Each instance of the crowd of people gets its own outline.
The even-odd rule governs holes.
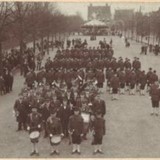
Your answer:
[[[2,55],[2,66],[3,66],[1,71],[3,72],[0,75],[0,95],[3,95],[8,93],[12,91],[13,83],[14,79],[13,72],[19,64],[20,62],[20,54],[19,50],[15,49],[11,49],[11,51],[9,52],[4,52]]]
[[[23,129],[27,130],[31,133],[36,130],[43,133],[45,138],[48,137],[52,146],[51,155],[55,154],[59,154],[58,146],[56,142],[52,141],[52,138],[58,135],[59,137],[67,138],[73,145],[72,154],[76,153],[81,154],[80,145],[83,140],[87,140],[87,134],[91,131],[93,135],[94,154],[102,153],[102,142],[105,131],[105,122],[104,118],[106,111],[105,101],[101,99],[101,95],[103,92],[105,82],[106,84],[106,91],[112,94],[112,100],[118,99],[117,94],[126,94],[128,91],[130,95],[134,95],[137,91],[141,95],[145,95],[148,90],[152,100],[152,106],[154,110],[153,114],[158,115],[157,107],[159,107],[160,93],[157,82],[158,82],[158,76],[155,69],[154,71],[151,67],[147,72],[141,69],[141,63],[138,57],[135,57],[132,61],[126,57],[125,61],[121,56],[118,60],[114,56],[114,51],[112,47],[112,43],[106,45],[106,47],[87,47],[84,45],[77,48],[72,41],[72,47],[68,40],[66,49],[58,49],[56,54],[53,60],[49,57],[46,61],[45,65],[39,67],[39,71],[35,73],[34,68],[30,67],[30,70],[25,75],[25,82],[24,87],[19,95],[19,98],[15,101],[14,109],[18,124],[17,132]],[[38,143],[38,139],[35,141],[31,140],[34,145],[31,155],[39,155],[36,143]]]
[[[158,44],[154,45],[150,44],[149,45],[145,44],[143,44],[141,48],[141,54],[143,54],[147,55],[147,52],[152,53],[156,56],[158,56],[160,51],[160,46]]]
[[[43,58],[47,52],[47,48],[50,47],[48,48],[54,47],[52,46],[53,44],[55,48],[61,46],[61,41],[55,41],[55,43],[48,42],[45,38],[43,44],[39,42],[36,43],[36,47],[35,52],[33,48],[34,47],[27,47],[27,46],[24,42],[23,47],[23,53],[20,52],[20,49],[15,49],[17,48],[12,49],[9,51],[4,51],[2,55],[2,72],[0,75],[0,95],[4,95],[12,91],[14,78],[14,73],[18,70],[20,69],[20,74],[25,77],[27,73],[31,70],[40,70]]]

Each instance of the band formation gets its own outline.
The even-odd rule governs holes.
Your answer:
[[[29,136],[33,145],[33,150],[30,155],[39,155],[37,144],[38,144],[40,137],[49,138],[51,149],[50,155],[60,155],[58,148],[63,139],[68,139],[68,143],[74,145],[70,154],[81,154],[80,144],[83,148],[83,141],[89,141],[86,136],[91,133],[93,138],[87,145],[94,145],[93,154],[103,154],[102,148],[103,138],[105,134],[105,123],[106,105],[104,99],[102,99],[102,93],[107,92],[111,95],[111,100],[117,100],[124,94],[144,96],[148,93],[150,95],[153,109],[151,115],[159,116],[159,108],[160,92],[156,70],[151,68],[147,71],[141,70],[141,63],[138,57],[135,57],[132,61],[128,58],[123,59],[122,57],[116,58],[114,56],[114,52],[112,38],[108,44],[106,40],[100,41],[98,47],[90,47],[85,39],[83,42],[80,38],[66,41],[66,48],[61,45],[57,45],[56,56],[52,59],[48,57],[43,66],[42,63],[43,62],[46,52],[40,53],[36,56],[32,54],[32,50],[26,49],[24,56],[24,61],[21,70],[22,75],[25,77],[25,82],[20,94],[14,105],[14,111],[18,125],[18,131],[25,130],[29,132]],[[130,43],[125,39],[126,47],[130,47]]]

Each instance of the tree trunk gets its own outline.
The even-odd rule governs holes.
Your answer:
[[[58,38],[60,42],[60,33],[58,33]]]
[[[138,42],[138,35],[136,33],[136,42]]]
[[[153,46],[155,41],[155,36],[153,34]]]
[[[43,36],[41,36],[41,52],[43,52],[44,48],[44,47],[43,44],[44,46],[43,41]]]
[[[141,42],[142,44],[143,37],[141,34]]]
[[[53,50],[53,40],[54,36],[52,32],[52,41],[51,39],[52,43],[52,52]]]
[[[35,33],[33,33],[33,48],[34,54],[36,49],[36,44]]]
[[[20,52],[22,56],[23,53],[23,41],[21,37],[20,42]]]
[[[148,46],[150,42],[150,34],[148,37]]]
[[[2,58],[2,42],[0,40],[0,77],[3,73],[3,69]]]
[[[55,33],[55,42],[57,39],[57,33]]]
[[[20,42],[19,40],[20,46],[20,53],[23,54],[24,48],[24,43],[23,45],[24,41],[24,35],[23,26],[23,22],[21,18],[20,20]]]
[[[135,37],[134,36],[134,29],[132,29],[131,34],[131,38],[133,41]]]
[[[47,39],[47,54],[49,54],[49,34],[48,32]]]

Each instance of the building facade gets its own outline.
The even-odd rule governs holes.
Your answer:
[[[104,6],[93,6],[91,3],[89,7],[88,5],[88,21],[95,19],[105,22],[107,22],[111,20],[111,10],[109,5],[107,4]]]
[[[132,19],[134,14],[134,10],[132,9],[117,9],[119,10],[115,10],[114,19],[116,21],[122,20],[123,21]]]

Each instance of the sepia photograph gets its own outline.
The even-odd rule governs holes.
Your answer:
[[[160,158],[160,112],[159,107],[160,95],[160,2],[115,2],[109,1],[105,2],[45,2],[1,1],[0,4],[0,158]]]

